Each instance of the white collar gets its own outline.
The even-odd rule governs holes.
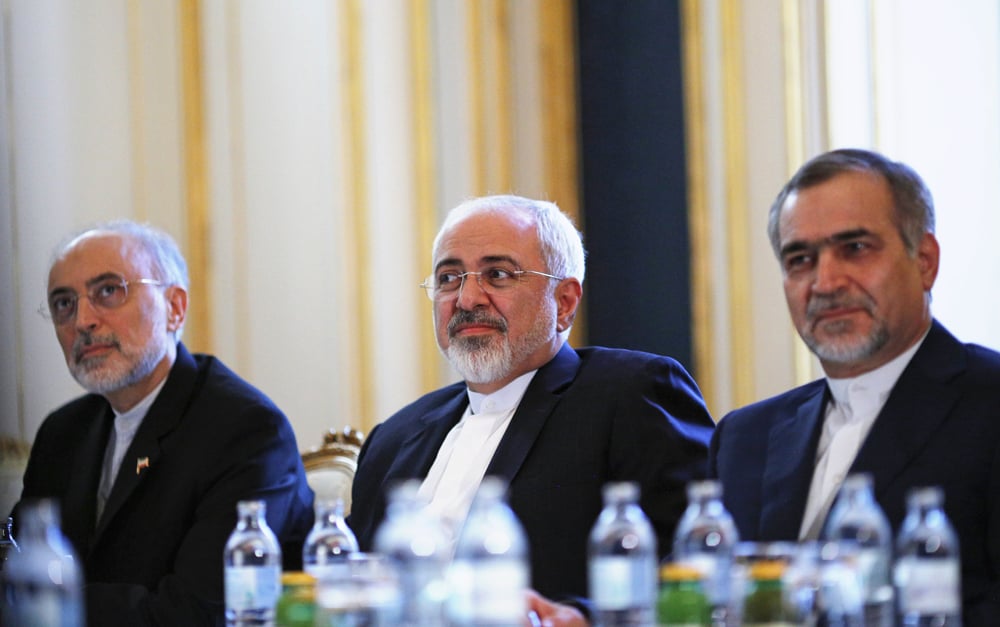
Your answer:
[[[537,369],[528,372],[518,377],[502,388],[490,394],[477,393],[467,388],[470,406],[473,414],[503,412],[507,411],[516,407],[537,371]]]
[[[125,412],[119,412],[112,407],[114,413],[116,418],[116,424],[121,423],[127,424],[130,423],[138,423],[144,417],[166,383],[168,377],[165,377],[156,387],[133,407]]]
[[[835,402],[839,405],[847,404],[850,389],[859,387],[868,389],[877,392],[880,403],[884,403],[895,384],[925,339],[930,330],[930,326],[924,334],[913,346],[882,366],[873,370],[854,377],[846,378],[835,378],[827,377],[827,382]]]

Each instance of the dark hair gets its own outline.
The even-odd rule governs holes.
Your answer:
[[[934,233],[935,222],[933,198],[925,183],[915,171],[904,163],[892,161],[880,154],[862,149],[840,149],[821,154],[805,163],[784,186],[770,207],[768,221],[768,235],[776,256],[780,256],[779,215],[788,197],[795,192],[821,184],[844,172],[866,172],[881,177],[888,185],[893,198],[895,212],[893,218],[908,253],[913,256],[924,233]]]

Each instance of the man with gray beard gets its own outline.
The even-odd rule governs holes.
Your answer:
[[[1000,625],[1000,353],[956,340],[930,313],[931,289],[937,276],[940,251],[934,232],[934,209],[930,192],[913,169],[870,151],[847,149],[822,154],[805,164],[784,187],[769,210],[769,236],[782,271],[787,306],[799,335],[819,360],[826,377],[726,415],[713,436],[709,472],[723,481],[725,504],[733,515],[742,539],[758,541],[818,539],[846,475],[867,472],[873,479],[874,495],[897,533],[906,513],[906,495],[912,487],[941,486],[945,494],[944,508],[959,535],[962,567],[961,584],[965,625]]]
[[[587,595],[587,537],[602,507],[602,486],[609,481],[631,481],[641,485],[641,505],[656,529],[661,557],[670,551],[674,529],[685,507],[687,482],[703,476],[709,437],[714,426],[696,384],[682,366],[670,358],[632,351],[598,348],[572,349],[566,341],[582,295],[584,252],[580,235],[569,218],[553,204],[515,196],[494,196],[471,200],[450,211],[433,244],[432,273],[422,285],[432,303],[438,346],[464,381],[425,395],[373,429],[363,445],[353,486],[351,524],[363,549],[369,549],[386,509],[386,488],[403,479],[421,480],[420,494],[455,536],[465,519],[471,500],[484,476],[497,475],[509,483],[509,503],[526,530],[530,545],[532,586],[543,595],[561,600]],[[560,619],[545,613],[532,596],[533,609],[558,623]]]
[[[301,543],[311,527],[313,495],[307,484],[293,431],[285,416],[270,400],[210,355],[191,354],[180,341],[188,304],[187,264],[169,235],[146,225],[122,220],[98,225],[66,239],[57,249],[49,272],[47,301],[41,311],[51,320],[71,374],[89,393],[57,409],[42,422],[31,450],[21,498],[13,513],[17,525],[21,505],[37,498],[55,499],[61,511],[62,529],[81,561],[88,624],[97,626],[220,625],[224,621],[223,548],[235,524],[238,500],[265,500],[268,523],[282,543],[287,568],[301,567]]]

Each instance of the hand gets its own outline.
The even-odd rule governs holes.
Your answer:
[[[526,622],[527,627],[589,627],[589,622],[579,610],[574,607],[553,602],[542,596],[533,590],[526,590],[528,604],[529,616],[533,614]]]

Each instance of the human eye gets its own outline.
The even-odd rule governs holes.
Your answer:
[[[447,291],[456,289],[460,285],[462,274],[454,270],[445,270],[437,273],[435,277],[435,284],[437,289]]]
[[[90,291],[90,299],[96,304],[107,307],[113,307],[119,305],[124,300],[125,294],[125,285],[123,281],[108,279],[95,284]]]
[[[863,253],[873,247],[867,242],[863,240],[852,240],[844,243],[842,249],[847,256],[854,256]]]
[[[72,310],[77,299],[76,295],[68,292],[51,295],[49,302],[49,308],[54,317],[58,317]]]
[[[482,275],[489,284],[495,287],[507,287],[513,284],[519,274],[517,270],[501,266],[492,266],[483,270]]]
[[[813,262],[813,257],[809,252],[802,251],[785,255],[783,259],[783,267],[786,273],[791,273],[805,269],[811,266]]]

